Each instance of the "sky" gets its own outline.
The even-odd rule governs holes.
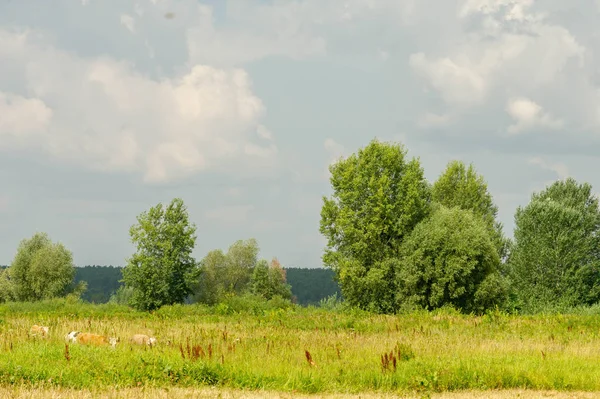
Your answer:
[[[507,235],[512,235],[515,208],[528,204],[531,194],[555,180],[571,176],[600,188],[600,0],[211,0],[0,0],[0,264],[10,264],[20,241],[41,230],[73,251],[75,264],[123,265],[134,250],[128,231],[140,213],[176,197],[182,197],[197,228],[196,257],[200,259],[211,249],[226,249],[238,239],[257,238],[263,258],[277,257],[285,267],[320,267],[325,240],[319,233],[321,197],[331,193],[327,165],[364,147],[374,138],[400,142],[422,163],[427,179],[433,182],[454,158],[472,164],[486,178]]]

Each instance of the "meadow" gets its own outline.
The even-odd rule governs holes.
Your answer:
[[[215,307],[195,305],[166,306],[150,314],[111,304],[96,305],[62,299],[35,303],[7,303],[0,306],[0,387],[18,390],[72,390],[159,389],[219,389],[243,392],[268,391],[293,394],[406,394],[426,396],[464,391],[545,390],[572,392],[600,392],[600,319],[597,307],[568,314],[510,315],[497,311],[480,316],[463,315],[451,309],[387,316],[352,310],[330,310],[312,307],[304,308],[269,302],[249,304],[234,300]],[[84,346],[72,343],[67,346],[64,337],[71,329],[120,337],[117,348]],[[132,346],[127,339],[136,332],[155,336],[159,343],[153,347]],[[30,337],[29,329],[34,324],[49,326],[49,338]]]

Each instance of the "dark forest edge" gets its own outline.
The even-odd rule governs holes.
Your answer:
[[[334,274],[332,270],[321,268],[285,268],[288,283],[290,284],[292,293],[296,303],[303,306],[312,305],[318,305],[320,301],[334,295],[340,295],[339,287],[334,278]],[[76,267],[75,282],[83,281],[87,282],[87,290],[82,294],[81,299],[87,302],[100,304],[101,303],[107,303],[112,295],[123,285],[120,281],[122,278],[122,267],[114,266],[109,266],[89,265],[91,266]]]

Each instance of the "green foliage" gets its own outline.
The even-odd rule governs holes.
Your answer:
[[[323,197],[323,206],[321,211],[320,232],[329,240],[323,258],[324,264],[335,271],[344,297],[350,303],[365,309],[389,310],[389,304],[381,305],[378,297],[370,290],[376,286],[380,291],[394,291],[394,284],[388,279],[391,264],[387,261],[396,257],[401,243],[417,224],[426,217],[429,211],[429,186],[425,179],[418,159],[406,160],[407,151],[402,144],[384,143],[374,139],[369,145],[348,157],[330,166],[333,194],[331,198]]]
[[[110,298],[122,284],[118,281],[122,280],[122,267],[90,265],[90,266],[76,267],[75,282],[86,281],[89,287],[82,296],[82,299],[94,303],[104,303],[108,302]]]
[[[108,303],[111,303],[121,305],[131,305],[134,291],[133,287],[129,287],[122,284],[110,297]]]
[[[1,295],[6,299],[13,299],[19,301],[34,301],[65,296],[70,293],[81,294],[85,289],[85,283],[81,283],[76,286],[72,285],[75,272],[72,253],[61,243],[53,243],[46,233],[36,233],[29,239],[25,239],[20,242],[17,252],[10,267],[3,273],[0,290],[5,293]]]
[[[286,275],[285,271],[281,266],[278,260],[274,258],[270,265],[264,260],[259,261],[254,269],[251,282],[251,291],[253,294],[261,296],[268,300],[276,296],[278,296],[290,300],[292,296],[290,285],[286,283]]]
[[[398,293],[397,298],[399,306],[416,306],[431,310],[449,304],[465,312],[481,312],[503,301],[506,294],[506,283],[498,273],[500,262],[498,254],[486,225],[481,218],[475,217],[471,211],[458,208],[448,208],[439,205],[429,218],[420,223],[402,245],[397,274]]]
[[[484,397],[486,392],[471,392],[489,389],[488,396],[527,396],[535,390],[553,390],[550,396],[577,396],[579,391],[588,391],[590,398],[600,389],[600,366],[594,361],[600,324],[597,306],[571,315],[514,316],[493,310],[482,316],[463,315],[446,308],[430,312],[423,311],[392,316],[375,315],[364,312],[330,312],[315,308],[281,307],[254,295],[234,296],[219,309],[195,305],[167,305],[152,313],[140,312],[125,306],[105,304],[72,303],[59,299],[30,303],[0,304],[0,384],[10,397],[81,396],[81,391],[92,391],[95,396],[130,397],[179,396],[244,396],[245,392],[230,392],[229,389],[243,389],[257,396],[293,397],[308,393],[317,393],[323,396],[407,397],[439,395]],[[115,348],[69,344],[67,358],[64,335],[72,329],[88,330],[121,338]],[[139,332],[150,333],[158,339],[158,344],[150,348],[128,344],[128,337]],[[44,340],[28,337],[29,326],[40,323],[50,327],[49,336]],[[385,354],[394,356],[397,364],[382,368]],[[307,363],[305,350],[310,352],[314,365]],[[516,391],[502,392],[513,387]]]
[[[557,181],[539,193],[534,193],[529,204],[525,207],[518,207],[515,216],[515,243],[510,260],[510,267],[515,291],[522,310],[530,312],[551,306],[572,306],[595,303],[600,300],[600,212],[597,198],[593,195],[591,186],[587,183],[581,184],[570,178],[564,181]]]
[[[286,268],[286,278],[291,287],[292,293],[295,299],[295,302],[301,305],[318,305],[319,301],[332,295],[342,296],[339,285],[335,279],[335,272],[327,268]]]
[[[210,251],[200,262],[199,270],[194,287],[194,301],[211,305],[217,303],[228,294],[240,294],[248,290],[254,269],[258,262],[257,258],[259,250],[257,241],[253,238],[246,240],[239,240],[230,246],[226,254],[220,249]]]
[[[450,162],[447,166],[445,171],[432,186],[432,200],[449,208],[456,207],[466,210],[470,210],[476,215],[480,216],[488,227],[494,242],[498,249],[499,254],[502,260],[508,255],[508,239],[504,237],[502,230],[502,225],[497,220],[498,209],[493,200],[483,176],[478,174],[471,163],[468,167],[461,161],[454,160]]]
[[[13,285],[9,278],[9,274],[6,268],[5,269],[0,270],[0,303],[6,302],[14,300]]]
[[[186,207],[181,199],[175,197],[165,209],[160,203],[137,217],[138,223],[130,228],[131,241],[137,245],[137,252],[132,255],[123,271],[123,280],[126,285],[133,288],[133,294],[131,298],[132,305],[141,310],[154,310],[164,305],[183,303],[187,296],[192,293],[191,285],[196,263],[191,254],[195,244],[196,236],[196,226],[190,223]]]

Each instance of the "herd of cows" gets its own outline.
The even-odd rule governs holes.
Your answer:
[[[72,331],[65,335],[65,343],[75,343],[87,345],[95,345],[100,346],[105,345],[109,345],[114,348],[120,342],[120,338],[116,337],[109,337],[101,335],[76,331]],[[130,339],[130,343],[134,344],[152,346],[158,342],[155,337],[150,337],[144,334],[135,334]],[[49,327],[45,326],[33,325],[30,330],[30,335],[43,338],[47,337],[49,333]]]

